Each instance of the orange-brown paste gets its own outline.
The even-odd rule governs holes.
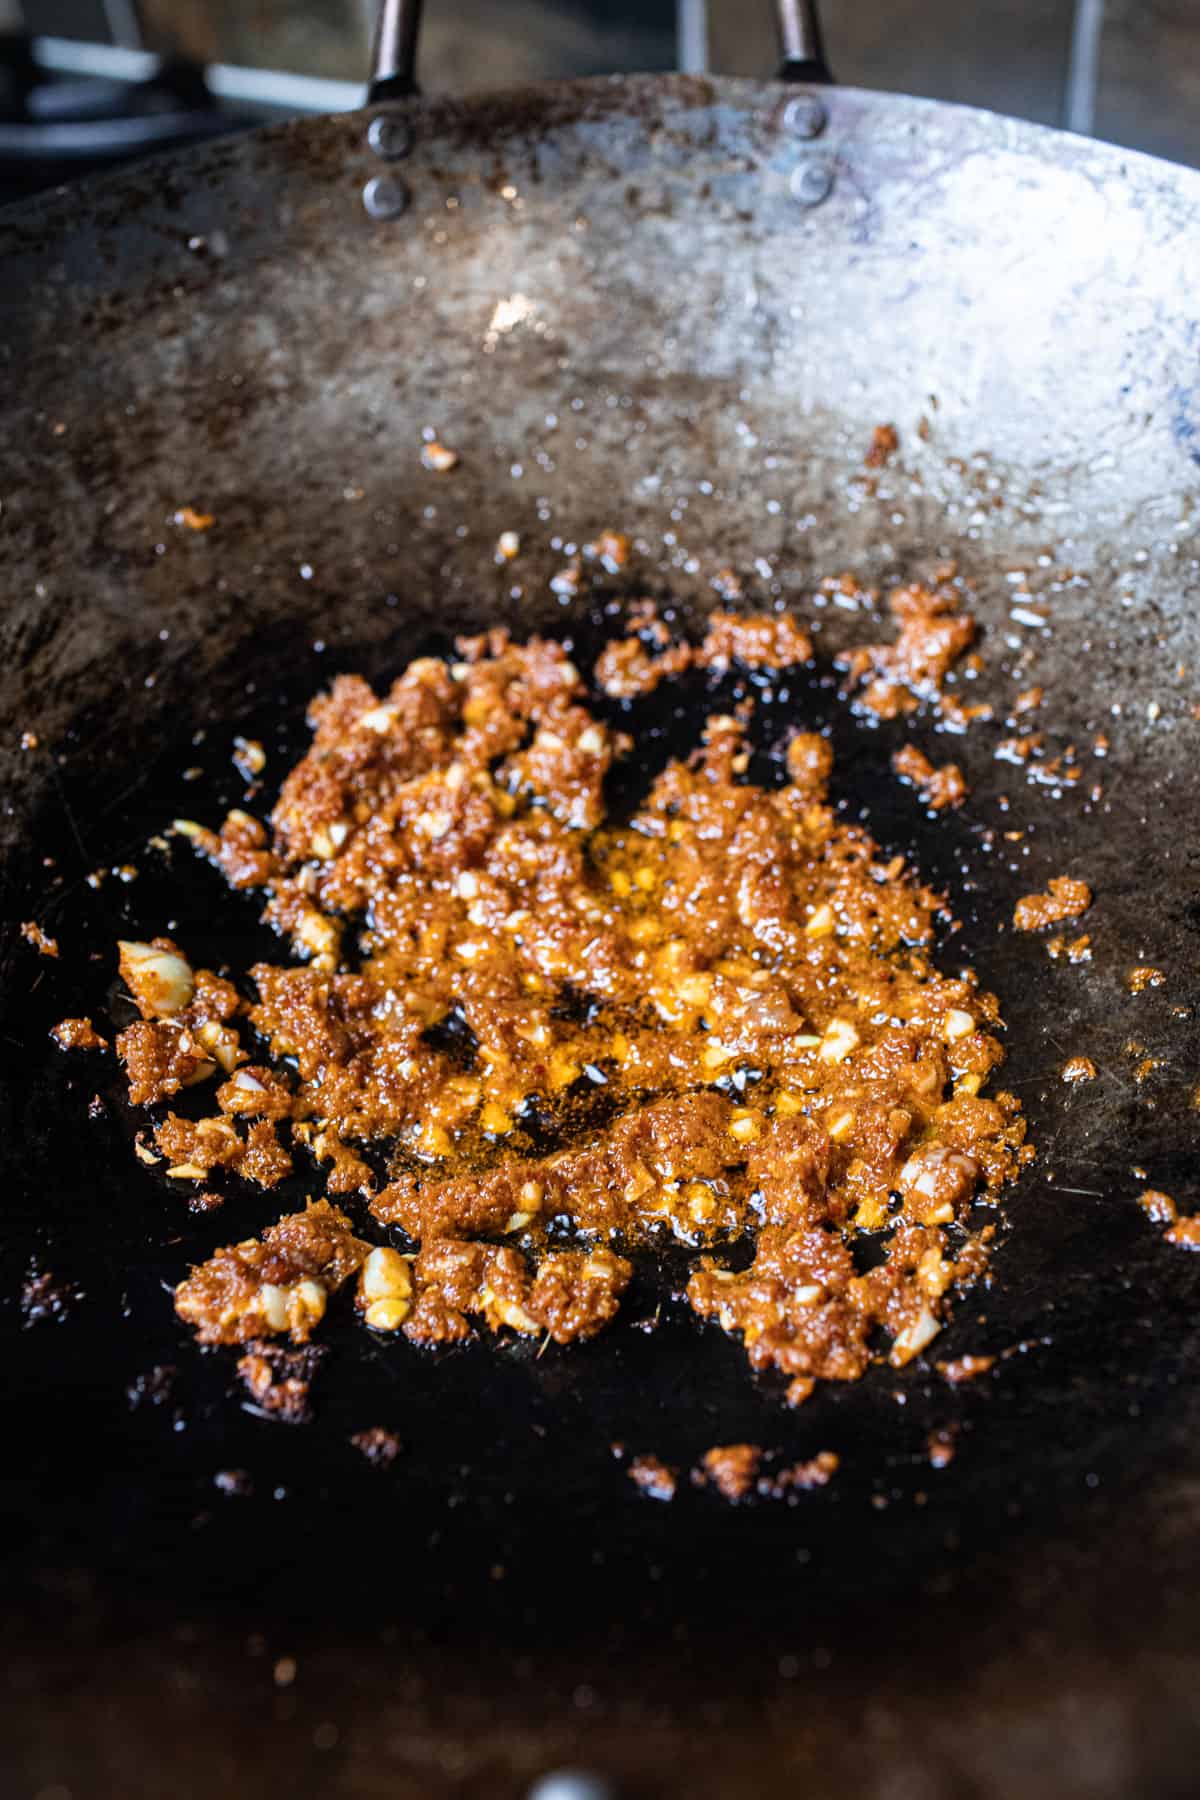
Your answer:
[[[354,1220],[324,1199],[203,1264],[177,1289],[176,1309],[205,1342],[256,1343],[277,1333],[304,1342],[336,1288],[357,1277],[357,1304],[367,1326],[435,1344],[484,1328],[571,1340],[597,1331],[616,1313],[634,1254],[671,1242],[695,1254],[686,1298],[698,1316],[741,1340],[753,1366],[785,1375],[798,1402],[816,1379],[854,1380],[881,1356],[900,1367],[933,1343],[959,1291],[981,1275],[993,1227],[979,1225],[974,1203],[994,1199],[1029,1155],[1017,1100],[983,1091],[1000,1059],[997,1001],[969,973],[941,974],[930,956],[937,899],[828,805],[829,746],[811,733],[792,739],[785,784],[768,790],[752,783],[744,722],[709,716],[694,754],[665,768],[632,819],[607,817],[604,776],[630,743],[590,710],[586,678],[556,641],[513,642],[499,631],[460,644],[457,660],[415,660],[384,695],[343,675],[312,704],[313,747],[287,776],[269,825],[235,811],[218,833],[185,821],[178,826],[236,887],[255,888],[292,954],[251,968],[252,1003],[162,939],[121,952],[143,1018],[118,1040],[136,1104],[168,1101],[184,1086],[213,1083],[212,1116],[159,1118],[152,1149],[175,1180],[206,1184],[214,1171],[270,1185],[298,1163],[333,1197],[359,1193]],[[810,655],[808,635],[789,620],[717,617],[693,662],[781,667]],[[916,688],[968,630],[937,601],[914,603],[899,608],[909,646],[872,677]],[[654,684],[636,658],[605,652],[596,675],[612,693]],[[672,647],[629,639],[650,664]],[[368,1242],[402,1227],[404,1250]],[[917,653],[917,631],[941,644]]]

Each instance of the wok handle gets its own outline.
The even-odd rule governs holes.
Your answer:
[[[410,97],[419,91],[415,76],[416,54],[423,0],[381,0],[372,50],[372,71],[368,87],[368,105]]]
[[[372,72],[368,88],[368,105],[408,97],[419,92],[414,73],[423,0],[381,0],[372,50]],[[825,55],[817,0],[776,0],[782,56],[778,79],[789,82],[828,85],[834,81]]]
[[[777,75],[781,81],[831,86],[835,82],[825,55],[817,0],[777,0],[777,14],[783,59]]]

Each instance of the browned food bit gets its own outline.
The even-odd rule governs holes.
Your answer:
[[[1018,765],[1026,765],[1036,756],[1040,755],[1045,741],[1043,732],[1030,732],[1023,735],[1004,739],[997,745],[994,754],[996,759]]]
[[[1138,1196],[1138,1203],[1152,1221],[1159,1224],[1174,1225],[1178,1217],[1177,1209],[1173,1198],[1160,1190],[1146,1189]]]
[[[616,572],[627,565],[630,557],[630,543],[628,537],[623,533],[607,528],[600,532],[593,543],[585,547],[586,551],[595,557],[611,572]]]
[[[1161,986],[1165,983],[1166,975],[1162,969],[1146,965],[1141,965],[1132,969],[1127,976],[1126,985],[1131,993],[1138,994],[1148,988]]]
[[[429,440],[422,446],[421,459],[425,467],[433,472],[444,473],[451,471],[458,465],[460,458],[457,452],[435,440]]]
[[[929,1434],[927,1441],[928,1460],[933,1468],[939,1470],[948,1467],[955,1457],[957,1446],[957,1431],[952,1427],[936,1429]]]
[[[795,787],[815,804],[821,804],[825,799],[833,765],[833,749],[827,739],[816,733],[799,731],[789,739],[786,750],[786,766],[789,778]]]
[[[231,1498],[246,1498],[254,1493],[254,1482],[248,1471],[241,1469],[219,1470],[213,1477],[213,1485],[222,1493]]]
[[[294,1424],[306,1422],[311,1417],[310,1390],[312,1381],[324,1352],[320,1347],[312,1345],[290,1350],[269,1340],[251,1340],[236,1367],[254,1407],[284,1423]]]
[[[937,1363],[936,1367],[939,1373],[950,1385],[958,1385],[977,1379],[992,1368],[996,1360],[994,1355],[966,1354],[958,1358]]]
[[[864,457],[865,466],[876,468],[883,466],[897,450],[899,446],[899,436],[893,424],[879,424],[874,427],[870,445]]]
[[[277,859],[266,849],[267,835],[265,827],[242,809],[233,809],[227,815],[219,833],[214,832],[191,820],[179,818],[173,821],[173,829],[191,842],[198,851],[211,859],[221,870],[232,888],[264,887],[278,867]]]
[[[96,1031],[91,1019],[86,1017],[65,1018],[52,1027],[50,1034],[63,1050],[102,1050],[108,1047],[107,1040]]]
[[[671,643],[664,629],[662,648],[649,647],[638,635],[610,642],[597,659],[594,672],[597,684],[610,698],[627,699],[649,694],[667,677],[681,673],[692,666],[694,652],[687,643]]]
[[[952,761],[937,767],[915,745],[907,744],[893,754],[891,761],[893,771],[902,779],[916,788],[923,802],[935,812],[959,807],[968,795],[968,789],[960,766]]]
[[[715,610],[709,617],[706,635],[695,656],[697,666],[720,670],[735,664],[746,669],[776,671],[801,665],[812,657],[812,637],[789,613],[752,617]]]
[[[836,1453],[824,1450],[812,1458],[772,1472],[760,1478],[757,1485],[758,1492],[765,1497],[776,1499],[786,1498],[798,1492],[817,1490],[829,1484],[840,1465],[840,1459]]]
[[[174,522],[187,529],[199,533],[207,532],[216,522],[215,514],[200,511],[189,504],[178,509],[174,515]]]
[[[21,922],[20,931],[23,939],[43,957],[59,958],[59,946],[56,939],[46,934],[36,922],[32,921]]]
[[[923,1352],[941,1331],[947,1291],[959,1284],[970,1285],[982,1271],[986,1255],[974,1239],[968,1242],[958,1260],[947,1259],[941,1230],[902,1225],[894,1234],[885,1263],[859,1277],[845,1242],[823,1229],[787,1231],[769,1227],[760,1232],[754,1262],[740,1275],[704,1261],[688,1286],[688,1301],[704,1317],[712,1317],[728,1332],[741,1333],[752,1367],[839,1381],[860,1379],[871,1361],[870,1339],[880,1326],[893,1336],[889,1361],[899,1368]]]
[[[455,1342],[469,1336],[472,1319],[480,1319],[494,1332],[506,1327],[527,1337],[547,1334],[560,1344],[593,1335],[616,1314],[619,1298],[631,1275],[631,1264],[609,1251],[561,1251],[546,1257],[531,1273],[524,1257],[513,1249],[441,1237],[422,1250],[411,1266],[416,1297],[403,1328],[410,1340],[422,1343]]]
[[[692,1472],[692,1482],[698,1486],[713,1486],[726,1501],[735,1502],[741,1500],[753,1487],[762,1456],[761,1446],[747,1443],[737,1443],[729,1445],[712,1447],[703,1456],[699,1464]]]
[[[247,782],[254,780],[266,767],[266,753],[260,740],[236,736],[234,742],[233,761],[239,772]]]
[[[732,1203],[725,1173],[746,1162],[747,1149],[731,1132],[735,1108],[724,1095],[709,1092],[666,1099],[627,1112],[594,1144],[534,1161],[506,1161],[487,1171],[443,1179],[408,1178],[389,1185],[372,1203],[372,1212],[385,1223],[398,1224],[425,1241],[466,1228],[474,1232],[510,1233],[557,1216],[568,1217],[590,1233],[609,1235],[637,1223],[647,1232],[667,1226],[686,1241],[708,1236],[714,1224],[741,1225],[744,1209]]]
[[[148,1105],[174,1095],[182,1089],[215,1073],[215,1063],[192,1032],[166,1029],[156,1022],[140,1021],[117,1035],[117,1051],[128,1076],[130,1101],[135,1105]]]
[[[1098,1070],[1094,1061],[1088,1057],[1077,1056],[1068,1060],[1063,1066],[1060,1073],[1063,1082],[1071,1085],[1093,1081],[1098,1077]]]
[[[170,939],[160,938],[147,945],[126,943],[119,945],[122,973],[144,1017],[118,1034],[115,1047],[128,1075],[131,1101],[136,1105],[154,1104],[221,1071],[230,1072],[246,1058],[232,1020],[244,1009],[233,984],[207,970],[194,971]]]
[[[1057,934],[1046,941],[1047,954],[1055,961],[1065,959],[1073,965],[1089,962],[1092,958],[1090,934],[1082,934],[1069,942],[1063,934]]]
[[[1200,1250],[1200,1213],[1180,1217],[1174,1225],[1164,1233],[1166,1241],[1176,1246],[1189,1250]]]
[[[222,1248],[190,1274],[175,1290],[175,1308],[181,1320],[195,1328],[198,1341],[209,1344],[244,1344],[258,1338],[287,1332],[295,1343],[304,1344],[325,1313],[328,1298],[361,1266],[371,1248],[353,1236],[350,1220],[326,1201],[311,1202],[304,1212],[286,1216],[257,1239]]]
[[[350,1438],[351,1445],[361,1453],[368,1463],[381,1468],[390,1466],[400,1454],[403,1446],[396,1434],[384,1427],[374,1426],[354,1434]]]
[[[291,1156],[279,1140],[273,1122],[263,1119],[252,1121],[243,1136],[228,1117],[218,1116],[192,1121],[171,1113],[153,1130],[156,1146],[168,1163],[166,1174],[176,1181],[203,1181],[215,1170],[224,1170],[239,1174],[261,1186],[271,1188],[290,1173],[293,1166]]]
[[[19,1304],[24,1323],[28,1326],[46,1322],[61,1322],[67,1317],[81,1297],[79,1290],[50,1271],[34,1271],[23,1283],[20,1291]]]
[[[836,660],[847,672],[847,688],[856,694],[855,704],[883,719],[911,714],[923,701],[932,704],[951,724],[964,725],[973,717],[986,716],[987,708],[965,706],[945,693],[945,681],[957,661],[975,640],[975,618],[961,610],[962,594],[948,583],[933,589],[917,584],[894,589],[887,603],[900,628],[894,643],[869,645],[844,652]]]
[[[734,664],[747,669],[776,671],[806,663],[812,655],[812,639],[790,614],[747,616],[716,610],[709,615],[706,635],[699,647],[675,640],[648,602],[630,613],[631,634],[608,644],[597,660],[594,673],[599,688],[611,697],[626,699],[650,693],[666,678],[696,666],[720,673]]]
[[[677,1471],[653,1455],[643,1455],[634,1458],[630,1463],[627,1472],[630,1479],[645,1496],[658,1501],[671,1501],[674,1497],[677,1485]]]
[[[1023,931],[1035,931],[1063,920],[1078,918],[1090,908],[1093,898],[1092,891],[1085,882],[1076,878],[1062,876],[1050,878],[1047,891],[1024,896],[1017,903],[1014,914],[1014,928]]]

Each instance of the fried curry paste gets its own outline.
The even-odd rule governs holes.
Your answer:
[[[559,642],[494,633],[459,643],[457,660],[417,659],[383,696],[347,675],[311,703],[312,747],[285,779],[269,825],[235,810],[218,832],[184,820],[177,826],[236,888],[261,891],[265,915],[294,953],[250,968],[247,1000],[227,977],[193,968],[170,939],[122,946],[122,971],[142,1017],[117,1039],[134,1103],[159,1109],[138,1150],[183,1185],[242,1179],[270,1188],[298,1167],[318,1176],[322,1197],[196,1268],[176,1291],[176,1310],[206,1344],[305,1343],[338,1287],[353,1285],[364,1326],[430,1345],[501,1330],[566,1343],[598,1332],[616,1315],[635,1259],[671,1243],[691,1255],[685,1299],[700,1319],[740,1340],[753,1367],[778,1372],[796,1403],[820,1380],[853,1381],[878,1359],[901,1367],[934,1342],[958,1293],[981,1277],[993,1229],[980,1216],[1031,1153],[1013,1095],[984,1091],[1002,1058],[997,1003],[968,972],[942,974],[930,956],[939,899],[828,804],[829,743],[801,730],[789,742],[782,785],[755,785],[743,717],[709,716],[692,755],[668,764],[632,818],[607,815],[605,776],[631,743],[590,708],[587,682]],[[791,620],[714,617],[703,645],[682,650],[643,632],[601,655],[596,685],[624,698],[687,666],[782,668],[809,658],[810,640]],[[908,601],[904,631],[929,630],[946,653],[947,614]],[[209,1117],[186,1119],[170,1108],[177,1093],[203,1083],[214,1093]],[[875,653],[874,678],[900,690],[908,669]]]

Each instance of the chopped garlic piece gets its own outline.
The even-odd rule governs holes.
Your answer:
[[[902,1367],[926,1348],[940,1332],[941,1325],[928,1305],[923,1305],[916,1320],[897,1335],[888,1358],[893,1366]]]
[[[860,1043],[859,1035],[853,1024],[844,1019],[833,1019],[826,1029],[821,1044],[820,1055],[822,1060],[833,1063],[839,1063],[845,1060]]]
[[[195,984],[193,971],[185,958],[176,951],[137,941],[120,940],[118,944],[120,972],[145,1019],[171,1017],[185,1009],[193,997]]]

